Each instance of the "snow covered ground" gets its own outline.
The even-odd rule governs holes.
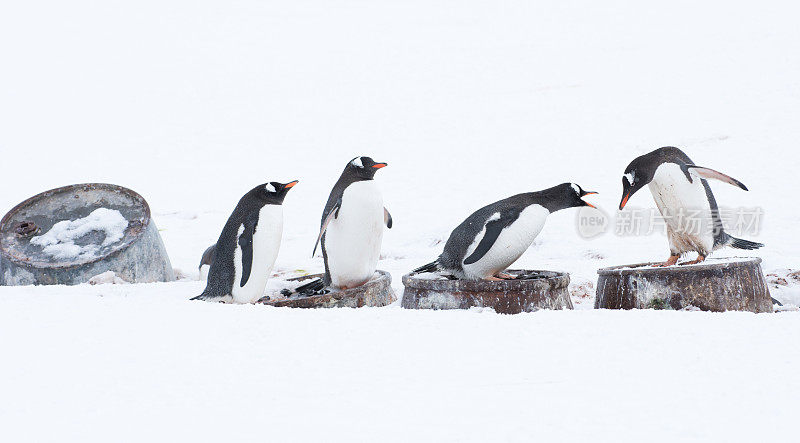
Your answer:
[[[367,155],[390,164],[376,176],[396,225],[386,233],[380,267],[392,273],[399,294],[401,274],[436,257],[451,229],[478,207],[510,195],[572,181],[601,194],[591,199],[612,218],[620,199],[622,171],[633,157],[664,145],[680,146],[699,164],[726,172],[747,184],[749,193],[721,183],[711,184],[722,207],[762,209],[759,234],[741,236],[768,245],[759,251],[720,250],[715,256],[761,256],[775,296],[787,306],[800,306],[800,238],[797,234],[796,172],[800,166],[800,29],[795,25],[799,8],[793,2],[672,2],[656,5],[637,2],[497,2],[147,1],[125,3],[80,1],[8,2],[0,15],[0,213],[37,192],[76,182],[109,182],[133,188],[149,201],[173,264],[189,279],[167,284],[0,288],[0,437],[3,441],[280,439],[595,440],[796,440],[800,395],[800,313],[601,312],[591,310],[597,267],[665,259],[668,252],[664,235],[621,237],[610,233],[586,240],[577,234],[575,209],[555,213],[518,267],[570,271],[576,311],[503,316],[487,312],[409,312],[399,308],[311,311],[187,302],[203,289],[195,267],[241,195],[259,182],[301,180],[285,200],[284,240],[275,271],[320,271],[322,258],[310,258],[323,204],[342,167],[352,156]],[[632,198],[628,206],[653,207],[646,189]]]

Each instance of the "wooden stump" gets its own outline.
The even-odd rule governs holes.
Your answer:
[[[279,307],[310,308],[323,308],[346,307],[356,308],[361,307],[377,307],[386,306],[397,300],[396,296],[391,286],[391,275],[385,271],[378,270],[371,280],[361,286],[345,290],[329,289],[325,294],[306,296],[294,294],[290,297],[284,297],[279,294],[272,294],[269,298],[265,297],[261,299],[257,303]],[[292,279],[289,281],[301,281],[322,278],[324,274],[315,274]]]
[[[702,310],[719,312],[731,310],[757,312],[773,312],[773,305],[760,264],[761,258],[732,258],[728,259],[710,259],[695,265],[680,265],[668,267],[653,267],[651,263],[605,268],[598,270],[597,294],[595,304],[595,309],[671,309],[698,308]]]
[[[429,273],[420,274],[412,273],[403,276],[404,289],[402,307],[409,309],[468,309],[472,307],[484,307],[493,308],[497,313],[514,314],[522,312],[531,312],[541,309],[573,309],[568,289],[569,275],[565,273],[546,271],[508,270],[509,275],[524,276],[513,280],[491,281],[452,280]]]

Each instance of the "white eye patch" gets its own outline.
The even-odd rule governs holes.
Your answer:
[[[580,188],[577,184],[573,183],[571,183],[571,185],[576,194],[580,194]]]
[[[357,157],[350,163],[359,168],[363,168],[364,167],[362,161],[361,162],[361,157]]]
[[[270,183],[265,186],[265,190],[272,193],[275,193],[276,191],[275,187]]]
[[[633,172],[625,173],[623,177],[627,180],[629,184],[633,184],[634,180],[634,176]]]

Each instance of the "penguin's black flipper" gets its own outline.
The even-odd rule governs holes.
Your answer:
[[[686,165],[686,171],[703,179],[715,179],[732,185],[740,188],[748,192],[748,188],[743,183],[736,179],[727,175],[712,169],[694,165]]]
[[[257,213],[254,213],[254,216],[247,216],[241,227],[242,231],[238,239],[238,244],[242,252],[242,275],[240,285],[240,287],[244,287],[249,279],[252,270],[253,254],[253,235],[254,235],[257,223]]]
[[[463,263],[466,265],[473,264],[482,258],[491,248],[499,236],[503,229],[515,221],[519,214],[505,213],[497,213],[498,218],[496,218],[486,223],[485,228],[485,234],[476,248],[470,256],[466,257]]]
[[[384,221],[387,228],[391,229],[393,224],[392,216],[391,215],[388,210],[384,207]]]
[[[338,214],[341,207],[341,197],[331,208],[330,211],[326,214],[323,222],[317,239],[315,243],[314,249],[312,253],[313,258],[315,254],[320,241],[326,230],[329,224],[333,219],[338,218]]]

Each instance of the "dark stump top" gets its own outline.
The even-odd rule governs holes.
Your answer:
[[[437,273],[409,273],[402,277],[403,284],[407,287],[446,291],[471,292],[512,292],[539,288],[543,289],[550,288],[567,287],[569,283],[569,274],[561,272],[538,270],[506,270],[505,272],[515,277],[514,279],[497,281],[481,280],[468,280],[449,278]]]
[[[325,288],[322,294],[310,295],[304,295],[295,293],[288,297],[284,296],[278,292],[264,297],[256,303],[280,307],[310,308],[357,307],[371,306],[375,307],[386,306],[397,300],[391,285],[391,276],[387,271],[377,270],[371,279],[363,285],[345,290],[333,288]],[[323,274],[315,274],[290,279],[287,281],[298,282],[323,277]]]
[[[654,266],[660,262],[653,262],[609,267],[598,269],[597,274],[606,276],[611,275],[661,274],[690,274],[700,272],[706,272],[712,270],[740,268],[749,268],[762,262],[761,258],[755,257],[735,257],[731,258],[710,258],[699,264],[683,265],[681,264],[665,267]]]

